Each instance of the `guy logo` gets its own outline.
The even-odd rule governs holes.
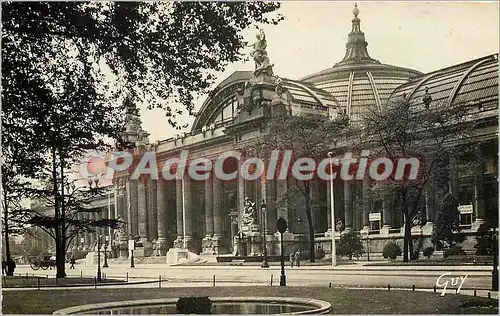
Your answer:
[[[443,296],[446,294],[446,290],[449,284],[451,286],[455,286],[459,285],[457,289],[457,293],[459,293],[464,283],[468,276],[468,275],[449,278],[448,280],[444,281],[442,280],[444,280],[446,276],[451,276],[452,272],[446,272],[439,276],[436,281],[436,286],[442,288],[441,296]],[[460,286],[459,284],[460,281]]]

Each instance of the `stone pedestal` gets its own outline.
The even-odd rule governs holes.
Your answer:
[[[97,263],[97,252],[93,251],[89,251],[91,252],[88,252],[85,258],[85,265],[90,266],[96,265]]]
[[[127,258],[128,256],[128,241],[125,237],[125,239],[121,238],[119,242],[118,249],[119,254],[118,254],[120,258]]]
[[[262,254],[262,241],[261,234],[258,232],[254,233],[251,233],[247,234],[247,242],[248,256],[257,256]]]
[[[411,235],[414,236],[421,236],[423,233],[423,228],[420,227],[420,226],[416,226],[411,228]]]
[[[210,235],[206,235],[202,240],[202,253],[205,254],[209,254],[211,255],[215,253],[213,248],[212,241],[212,236]]]
[[[471,228],[472,230],[477,231],[481,225],[485,223],[486,222],[482,219],[477,219],[472,223]]]
[[[380,235],[383,236],[388,236],[390,233],[390,226],[388,225],[383,225],[380,230]]]
[[[434,223],[430,221],[426,221],[428,222],[422,227],[422,233],[425,235],[431,235],[433,231],[434,225]],[[413,232],[412,233],[413,235]]]
[[[161,256],[165,256],[167,252],[167,243],[165,238],[159,238],[156,242],[157,255]]]
[[[289,232],[290,231],[286,231],[283,235],[283,243],[285,260],[288,261],[289,259],[289,254],[293,252],[294,252],[295,247],[294,242],[294,234]],[[278,243],[277,250],[277,254],[280,255],[281,253],[281,234],[278,232],[275,233],[275,239],[276,237]]]
[[[147,241],[138,242],[134,251],[134,257],[140,258],[141,257],[148,257],[152,255],[153,253],[153,247],[152,243],[146,240]]]
[[[217,254],[224,254],[228,253],[227,248],[227,244],[226,240],[221,236],[216,234],[212,237],[211,242],[212,248],[214,253]]]
[[[182,259],[187,259],[188,257],[188,250],[186,249],[172,248],[168,250],[167,255],[167,264],[171,265],[173,264],[177,264]]]

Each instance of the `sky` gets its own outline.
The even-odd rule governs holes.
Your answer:
[[[361,28],[365,35],[370,56],[382,63],[414,69],[425,73],[498,52],[499,48],[499,31],[498,2],[420,2],[388,2],[358,2],[359,16],[361,20]],[[283,3],[279,11],[286,19],[276,26],[260,25],[266,33],[268,55],[274,66],[273,70],[276,75],[292,79],[297,79],[330,67],[343,58],[348,34],[351,30],[352,11],[355,2],[305,1],[288,1]],[[172,129],[168,124],[161,110],[145,110],[146,105],[140,105],[143,128],[150,133],[150,142],[168,138],[179,132]],[[253,61],[230,64],[224,72],[218,74],[215,86],[236,70],[253,70]],[[245,39],[250,43],[255,42],[256,28],[251,28],[244,32]],[[195,119],[186,115],[179,120],[183,123],[192,123]],[[207,96],[203,96],[196,101],[196,109],[200,108]],[[248,48],[245,53],[250,53]]]

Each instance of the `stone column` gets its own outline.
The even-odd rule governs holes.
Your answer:
[[[174,247],[178,248],[182,248],[183,246],[184,225],[183,220],[183,188],[182,179],[176,179],[176,218],[177,228],[176,226],[177,233],[177,237],[175,241],[174,242]]]
[[[352,190],[352,184],[348,181],[344,181],[344,201],[345,205],[344,210],[345,210],[344,215],[345,220],[344,222],[345,230],[347,231],[352,230],[353,224],[353,211]]]
[[[131,235],[134,239],[138,234],[138,211],[137,206],[138,208],[137,199],[137,184],[138,186],[137,180],[130,180],[126,182],[127,206],[127,231],[129,235],[128,238],[129,240]]]
[[[194,233],[193,216],[192,196],[191,191],[191,180],[188,172],[185,172],[183,176],[183,193],[184,215],[185,213],[184,220],[185,231],[184,242],[184,248],[191,250],[193,250],[193,231]]]
[[[166,255],[167,249],[166,245],[167,217],[167,208],[165,191],[166,183],[164,179],[160,177],[157,181],[157,192],[156,196],[157,200],[157,237],[158,235],[157,244],[157,249],[159,250],[159,254],[162,256]]]
[[[90,245],[90,250],[93,251],[94,249],[94,245],[97,239],[96,240],[96,236],[98,229],[95,229],[95,231],[89,233],[90,237],[90,242],[89,247]],[[91,221],[96,220],[96,214],[95,212],[91,212],[90,214],[89,212],[89,218]]]
[[[214,176],[213,185],[213,213],[214,233],[212,238],[214,250],[217,254],[221,254],[225,250],[223,241],[222,228],[224,200],[224,184],[222,180]]]
[[[209,178],[205,180],[205,187],[204,191],[205,197],[205,215],[206,235],[203,239],[202,244],[203,244],[202,251],[205,253],[213,253],[212,244],[212,239],[214,232],[214,215],[213,208],[214,204],[213,197],[213,184],[215,175],[216,174],[212,173]]]
[[[265,176],[263,176],[261,182],[261,193],[262,197],[264,197],[266,205],[266,233],[270,238],[277,230],[277,218],[276,197],[276,184],[274,179],[268,180],[270,179],[265,179]],[[260,203],[256,203],[256,206],[260,208]],[[256,202],[262,202],[261,200]]]
[[[84,249],[89,249],[89,248],[91,244],[91,233],[87,231],[83,233],[84,235],[84,240],[85,238],[84,245]],[[82,217],[86,220],[90,220],[91,219],[90,214],[91,213],[81,213]]]
[[[148,199],[149,197],[148,206],[148,220],[149,218],[148,225],[149,223],[148,232],[148,236],[149,240],[156,240],[158,237],[158,231],[157,200],[157,180],[151,179],[148,183]]]
[[[315,232],[319,232],[321,231],[322,221],[325,221],[324,220],[321,213],[322,209],[320,205],[321,201],[320,200],[320,194],[319,185],[318,181],[312,180],[310,182],[310,188],[311,208],[311,212],[313,223],[313,227]]]
[[[449,161],[450,165],[449,167],[450,173],[450,182],[449,186],[450,190],[450,193],[452,193],[455,199],[458,201],[459,197],[459,193],[458,172],[458,159],[454,155],[450,155]]]
[[[474,178],[475,200],[475,216],[476,218],[471,228],[476,230],[484,223],[485,215],[485,203],[484,194],[485,188],[484,177],[485,167],[483,150],[481,144],[475,148],[475,156],[476,162]]]
[[[383,235],[387,235],[391,232],[389,231],[393,224],[392,220],[393,206],[393,198],[391,197],[386,197],[382,202],[382,206],[383,210],[382,213],[383,226],[381,227],[380,234]]]
[[[138,200],[138,221],[139,219],[138,228],[138,233],[142,242],[146,241],[148,240],[147,213],[147,195],[146,184],[145,179],[140,179],[138,185],[138,194],[137,198]]]
[[[288,203],[286,200],[286,196],[288,188],[288,184],[286,179],[280,179],[276,180],[276,186],[277,198],[280,203],[279,207],[277,209],[277,218],[284,218],[288,223],[289,226],[290,224],[288,216],[288,206],[287,208]],[[289,228],[287,228],[288,232]]]
[[[371,180],[368,172],[366,172],[363,181],[362,193],[363,203],[363,211],[362,222],[363,226],[362,231],[368,233],[370,229],[369,215],[371,208],[371,191],[370,193],[371,185]]]

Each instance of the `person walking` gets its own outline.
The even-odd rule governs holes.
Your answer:
[[[293,268],[295,259],[295,255],[293,251],[290,253],[290,254],[289,258],[292,269]]]
[[[71,265],[69,269],[75,269],[74,265],[76,261],[76,248],[73,248],[71,253],[70,262]]]
[[[7,275],[7,262],[8,261],[4,260],[2,262],[2,275]]]
[[[297,267],[300,267],[300,260],[301,260],[300,256],[300,252],[298,249],[295,253],[295,262]]]

